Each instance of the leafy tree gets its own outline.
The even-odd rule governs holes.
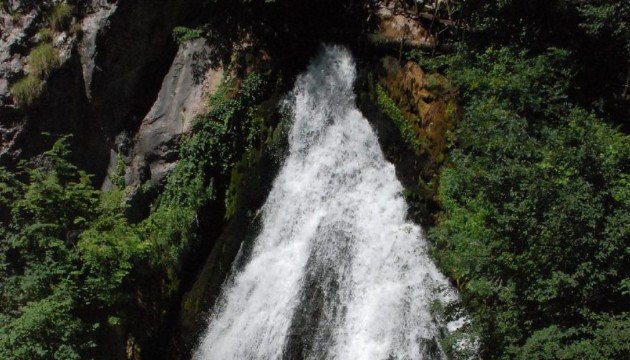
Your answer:
[[[16,173],[0,167],[0,307],[0,315],[3,325],[0,335],[0,357],[6,359],[77,359],[84,358],[95,351],[97,333],[107,327],[109,317],[114,314],[129,296],[124,287],[134,265],[146,252],[146,245],[121,215],[121,193],[112,193],[100,198],[99,191],[91,185],[90,177],[68,161],[70,154],[67,138],[61,138],[36,164],[22,165]]]
[[[627,288],[630,265],[630,230],[628,226],[630,218],[630,139],[591,114],[571,104],[566,95],[571,75],[561,66],[567,59],[566,52],[554,49],[537,56],[505,48],[491,48],[479,55],[451,57],[449,74],[461,89],[466,106],[464,118],[456,133],[458,142],[452,152],[453,166],[442,173],[439,193],[444,212],[433,234],[437,247],[436,253],[442,266],[459,286],[476,322],[486,358],[623,358],[630,353],[626,314],[630,309]]]

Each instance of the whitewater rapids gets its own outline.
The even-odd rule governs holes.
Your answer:
[[[327,46],[311,63],[306,72],[297,79],[295,87],[288,99],[292,122],[288,136],[289,152],[262,210],[262,226],[245,264],[234,272],[225,284],[194,356],[196,360],[297,359],[432,359],[444,357],[436,342],[440,330],[430,311],[433,302],[456,296],[427,254],[427,245],[419,226],[406,221],[407,206],[402,195],[403,187],[396,177],[393,165],[385,160],[375,132],[356,106],[353,85],[356,69],[350,52],[343,47]]]

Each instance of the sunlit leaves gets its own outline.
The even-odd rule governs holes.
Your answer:
[[[629,241],[630,139],[589,113],[570,104],[566,95],[569,73],[559,67],[566,55],[556,50],[535,57],[503,48],[489,50],[477,56],[461,57],[451,62],[449,72],[462,90],[466,108],[464,119],[457,130],[457,144],[452,153],[454,168],[443,171],[440,188],[440,199],[444,210],[434,236],[441,265],[458,284],[478,323],[486,358],[604,358],[626,353],[630,350],[619,338],[624,336],[625,320],[615,317],[630,310],[626,293],[630,268]],[[607,344],[601,336],[611,326],[620,326],[620,333]],[[608,312],[614,316],[601,323]]]

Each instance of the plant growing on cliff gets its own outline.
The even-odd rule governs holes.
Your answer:
[[[55,5],[51,12],[50,17],[50,21],[52,28],[56,31],[63,31],[68,28],[72,21],[73,11],[73,6],[67,3],[63,2]]]
[[[28,58],[29,68],[30,72],[11,86],[10,90],[19,105],[27,107],[33,104],[40,96],[43,90],[46,78],[60,65],[59,52],[51,43],[42,43],[30,51]]]
[[[19,80],[11,86],[10,90],[19,106],[27,107],[33,104],[39,97],[43,89],[44,83],[39,77],[29,74]]]
[[[147,236],[153,244],[153,261],[157,268],[162,269],[167,277],[164,292],[168,296],[176,292],[178,284],[178,273],[181,269],[184,259],[196,245],[200,214],[199,209],[213,201],[223,202],[225,187],[235,163],[247,149],[249,133],[258,129],[252,128],[252,114],[250,110],[259,100],[267,83],[259,73],[252,73],[238,85],[236,95],[230,92],[237,82],[224,82],[210,100],[211,110],[195,120],[190,138],[180,147],[180,158],[173,172],[168,178],[164,189],[150,215],[143,223]]]
[[[180,26],[173,28],[173,39],[179,44],[183,44],[190,41],[203,37],[203,30],[199,29],[191,28]]]
[[[45,28],[41,28],[37,33],[38,38],[40,42],[48,42],[52,41],[53,35],[52,31],[50,28],[46,27]]]
[[[395,103],[389,96],[380,84],[376,84],[376,88],[377,102],[380,108],[394,123],[398,128],[402,137],[405,142],[417,155],[422,151],[422,145],[416,132],[413,127]]]
[[[29,73],[43,79],[49,76],[51,72],[60,66],[59,52],[51,43],[42,43],[31,50],[28,57]]]

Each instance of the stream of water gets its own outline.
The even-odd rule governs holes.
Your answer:
[[[437,343],[440,330],[430,311],[435,300],[451,300],[456,296],[427,254],[427,245],[420,227],[406,220],[407,205],[402,195],[403,187],[396,177],[393,165],[385,160],[376,135],[368,122],[356,107],[353,89],[355,66],[350,52],[343,47],[327,46],[311,63],[306,72],[299,77],[288,101],[293,121],[289,134],[289,152],[262,210],[262,226],[245,264],[231,275],[225,285],[194,356],[196,360],[261,359],[400,359],[434,359],[444,357]]]

